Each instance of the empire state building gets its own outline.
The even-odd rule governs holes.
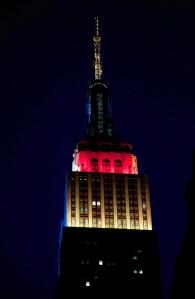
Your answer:
[[[160,276],[157,238],[152,228],[152,222],[149,187],[147,175],[139,173],[137,159],[131,145],[121,139],[116,130],[112,118],[111,105],[108,86],[102,78],[101,43],[101,38],[98,18],[95,18],[95,31],[93,39],[94,45],[94,63],[95,79],[89,86],[87,108],[89,122],[85,138],[78,143],[73,154],[72,171],[67,174],[65,204],[65,219],[61,238],[59,275],[56,298],[74,298],[75,294],[79,294],[82,298],[103,297],[129,296],[126,298],[161,298]]]

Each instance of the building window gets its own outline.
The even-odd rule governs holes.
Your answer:
[[[139,220],[135,219],[135,228],[138,229],[139,229]]]
[[[105,158],[102,162],[103,173],[104,172],[110,172],[111,171],[110,164],[110,160],[106,159]]]
[[[99,260],[98,264],[101,265],[103,265],[103,261],[101,260]]]
[[[121,173],[122,171],[122,161],[120,160],[115,160],[114,169],[116,174],[117,173]]]
[[[143,219],[146,220],[147,220],[147,214],[145,213],[143,213]]]
[[[88,281],[86,281],[86,287],[89,287],[90,286],[90,282]]]
[[[146,231],[148,228],[148,224],[147,220],[143,220],[143,227]]]
[[[75,219],[76,218],[72,217],[72,226],[75,226],[76,222],[75,223]]]
[[[137,260],[138,258],[135,254],[133,257],[133,260]]]
[[[94,159],[91,159],[91,168],[92,172],[98,172],[98,160],[96,158],[92,158]]]
[[[88,211],[87,207],[80,207],[80,214],[87,213]]]
[[[95,202],[97,201],[92,201],[92,205],[94,206],[98,205],[96,206],[100,206],[101,205],[100,201]]]
[[[134,219],[131,219],[130,224],[131,228],[134,229],[135,227],[135,223]]]
[[[89,265],[90,264],[89,260],[81,260],[81,264],[84,265]]]

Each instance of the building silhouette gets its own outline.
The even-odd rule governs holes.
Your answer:
[[[192,156],[192,175],[191,180],[187,182],[185,192],[185,198],[187,206],[187,226],[182,246],[180,255],[176,259],[176,264],[175,275],[173,283],[170,292],[170,299],[175,299],[183,297],[186,298],[193,298],[194,288],[194,276],[195,254],[195,227],[194,220],[195,198],[195,150]]]
[[[86,137],[78,143],[73,155],[72,171],[67,174],[65,205],[65,221],[62,233],[60,255],[59,279],[55,298],[72,298],[77,292],[82,298],[97,297],[116,297],[129,294],[128,298],[161,298],[160,273],[159,265],[158,244],[156,235],[152,228],[152,223],[148,177],[144,174],[139,174],[136,156],[131,145],[121,139],[117,133],[112,119],[111,106],[108,86],[102,78],[101,47],[101,40],[98,17],[95,21],[94,48],[94,60],[95,80],[89,85],[88,94],[87,110],[89,121]]]

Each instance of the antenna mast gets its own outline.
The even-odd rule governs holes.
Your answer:
[[[95,80],[101,80],[102,76],[102,70],[101,55],[100,51],[101,47],[101,37],[99,33],[99,21],[98,17],[95,17],[95,35],[93,36],[94,46],[94,60],[95,76]]]

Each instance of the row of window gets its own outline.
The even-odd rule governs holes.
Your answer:
[[[108,172],[111,170],[110,160],[106,159],[105,158],[102,162],[103,171]],[[97,172],[98,172],[98,159],[94,158],[92,159],[91,160],[91,167],[92,171]],[[122,170],[122,161],[118,159],[114,161],[115,172],[123,171]]]
[[[117,200],[116,204],[118,209],[121,208],[126,207],[126,201],[124,200]],[[130,202],[129,206],[130,210],[138,210],[138,202],[136,201],[134,202]],[[112,207],[113,205],[113,200],[109,198],[104,200],[104,205]],[[95,197],[92,202],[92,206],[100,206],[101,204],[100,198],[98,198],[98,201]],[[84,205],[87,206],[88,204],[88,198],[80,198],[80,205]],[[142,208],[144,212],[147,208],[146,200],[142,202]],[[72,198],[71,201],[71,208],[75,208],[75,203],[76,205],[75,199]]]
[[[111,215],[104,215],[106,216],[105,221],[105,227],[109,228],[113,228],[114,226],[114,219],[109,216]],[[99,217],[95,217],[95,215],[93,215],[92,224],[93,227],[102,227],[102,221],[99,214]],[[88,227],[89,225],[89,221],[87,216],[80,216],[80,218],[79,223],[81,227]],[[130,221],[130,225],[131,229],[138,229],[140,228],[139,219],[131,219]],[[126,219],[122,218],[117,220],[117,227],[120,228],[127,228],[127,223]],[[148,224],[147,220],[143,220],[143,229],[146,230],[148,229]],[[72,214],[72,226],[75,226],[76,224],[75,215],[73,216]]]
[[[87,199],[85,200],[80,199],[80,211],[86,211],[88,206],[88,203]],[[117,210],[126,210],[126,202],[124,201],[122,202],[117,202]],[[112,209],[113,211],[113,201],[109,201],[111,200],[104,202],[105,209]],[[132,212],[138,212],[138,205],[132,204],[130,202],[129,210]],[[92,202],[92,208],[97,208],[101,206],[101,201],[97,200],[98,201],[94,200]],[[146,202],[143,202],[142,205],[143,214],[146,213],[147,205],[146,207]],[[75,210],[76,205],[75,201],[71,201],[71,209],[74,210]]]
[[[139,269],[134,269],[133,272],[135,274],[142,275],[143,274],[143,270],[142,269],[138,270]],[[94,283],[88,280],[86,280],[84,284],[84,286],[89,287],[91,287],[93,284]],[[98,278],[98,276],[94,276],[94,280],[97,280]]]
[[[94,196],[96,197],[100,197],[101,191],[100,189],[92,189],[92,194],[93,198]],[[88,196],[88,192],[89,191],[85,190],[80,191],[79,189],[79,196],[80,198],[85,197],[87,198]],[[108,191],[108,190],[105,191],[104,189],[104,197],[108,197],[111,198],[113,197],[112,190]],[[126,193],[117,192],[116,194],[117,198],[124,198],[126,197]],[[130,200],[132,199],[136,200],[137,196],[137,193],[132,194],[132,193],[129,194],[129,198]],[[75,191],[71,191],[71,197],[74,198],[75,196]],[[144,201],[146,200],[146,196],[142,196],[142,200]]]
[[[136,193],[137,191],[137,181],[132,180],[134,181],[128,179],[128,189],[129,193]],[[125,189],[125,184],[124,177],[121,177],[120,179],[116,177],[116,189],[121,190]],[[104,174],[104,189],[111,189],[113,188],[113,184],[112,177],[106,178]],[[81,190],[84,189],[88,189],[88,179],[86,176],[85,178],[79,177],[79,180],[84,182],[79,186]],[[99,176],[97,177],[92,177],[91,182],[92,180],[92,187],[97,188],[95,187],[100,188],[100,179]],[[145,184],[143,185],[141,185],[141,193],[142,197],[144,197],[146,193],[146,191]],[[73,177],[71,179],[72,181],[71,188],[72,192],[75,188],[75,178]],[[120,162],[117,166],[117,161],[121,161],[119,160],[115,160],[117,168],[118,167],[120,167]],[[98,167],[98,165],[97,165],[93,167],[94,169]],[[104,167],[107,167],[109,165],[104,165]],[[94,160],[99,161],[96,159],[91,159]],[[99,183],[98,185],[95,184]]]
[[[116,186],[116,191],[118,196],[119,195],[123,196],[126,194],[125,191],[125,186]],[[113,189],[113,184],[111,184],[108,186],[104,184],[104,193],[108,193],[108,194],[112,193]],[[81,185],[79,187],[79,194],[87,194],[88,190],[88,185],[85,186]],[[130,187],[129,186],[128,191],[129,197],[135,197],[137,194],[137,189],[133,189]],[[96,193],[100,193],[101,189],[101,187],[99,184],[94,186],[92,183],[92,192]],[[74,195],[75,195],[75,186],[73,185],[71,185],[71,194]],[[146,194],[147,193],[143,192],[141,194],[142,199],[146,198]]]

